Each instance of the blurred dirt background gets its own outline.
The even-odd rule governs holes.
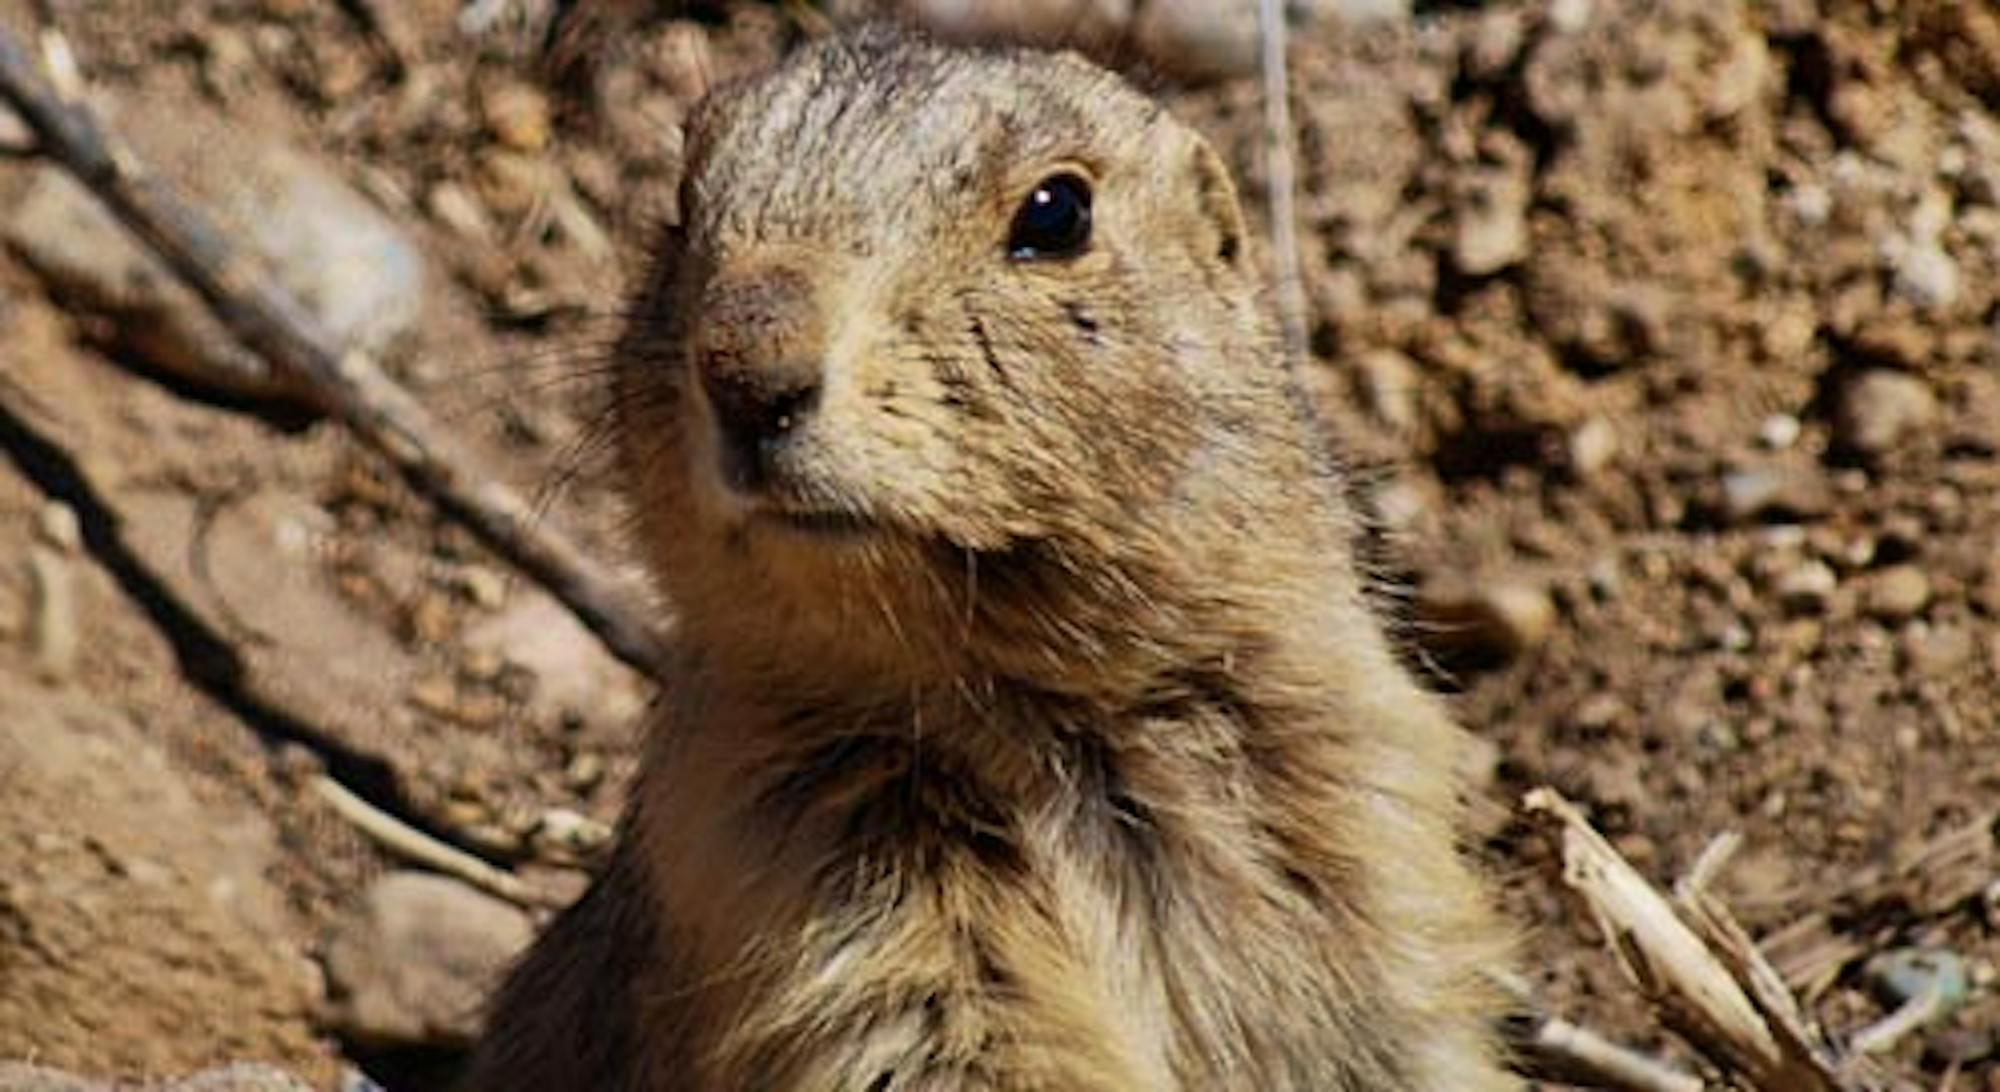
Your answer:
[[[1292,56],[1314,387],[1368,479],[1416,642],[1490,751],[1478,839],[1528,934],[1529,977],[1554,1010],[1682,1060],[1552,878],[1549,848],[1511,812],[1528,787],[1559,786],[1651,877],[1670,882],[1723,830],[1747,838],[1724,890],[1838,1043],[1928,986],[1948,989],[1951,1011],[1887,1049],[1900,1087],[2000,1090],[2000,854],[2000,491],[2000,12],[1951,0],[1549,0],[1545,3],[1300,5]],[[0,943],[0,1058],[135,1081],[244,1060],[281,1064],[318,1087],[440,1088],[473,1026],[479,984],[530,935],[530,916],[454,882],[411,872],[328,808],[320,779],[537,882],[576,892],[617,811],[647,690],[548,599],[429,508],[337,427],[289,403],[33,152],[33,138],[0,112]],[[377,350],[425,403],[603,558],[617,559],[620,513],[593,471],[603,431],[593,376],[652,231],[673,212],[680,117],[708,84],[759,67],[860,5],[496,0],[0,0],[0,24],[47,57],[66,46],[87,93],[146,157],[260,246],[342,337]],[[1266,162],[1256,75],[1244,67],[1242,12],[1159,1],[1092,4],[1095,41],[1214,138],[1261,216]],[[997,17],[1033,30],[1075,4],[1020,2]]]

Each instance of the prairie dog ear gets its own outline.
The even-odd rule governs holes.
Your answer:
[[[1191,165],[1198,211],[1203,222],[1209,229],[1205,251],[1196,255],[1205,263],[1211,261],[1233,270],[1246,260],[1246,228],[1235,186],[1225,165],[1206,140],[1197,135],[1193,139]]]

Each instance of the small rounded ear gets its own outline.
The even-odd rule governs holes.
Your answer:
[[[1225,165],[1207,141],[1196,136],[1191,161],[1198,210],[1211,232],[1206,256],[1233,270],[1245,259],[1246,228],[1234,184]]]

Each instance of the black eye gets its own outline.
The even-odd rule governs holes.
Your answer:
[[[1008,242],[1009,256],[1017,260],[1063,259],[1080,254],[1089,244],[1091,225],[1091,193],[1088,182],[1074,173],[1058,173],[1041,181],[1024,201],[1014,217]]]

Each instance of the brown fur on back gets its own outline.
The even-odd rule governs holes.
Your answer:
[[[717,93],[690,121],[682,214],[618,357],[623,477],[652,569],[677,610],[678,648],[616,861],[585,900],[554,924],[498,999],[473,1089],[906,1090],[1475,1090],[1513,1086],[1495,1060],[1483,974],[1505,947],[1455,843],[1457,731],[1393,656],[1363,592],[1338,470],[1271,333],[1231,184],[1211,149],[1154,103],[1074,56],[955,52],[877,29],[808,47],[765,78]],[[1058,261],[1009,254],[1015,211],[1044,178],[1068,171],[1091,183],[1090,246]],[[743,396],[769,414],[753,447],[725,450],[722,399]]]

